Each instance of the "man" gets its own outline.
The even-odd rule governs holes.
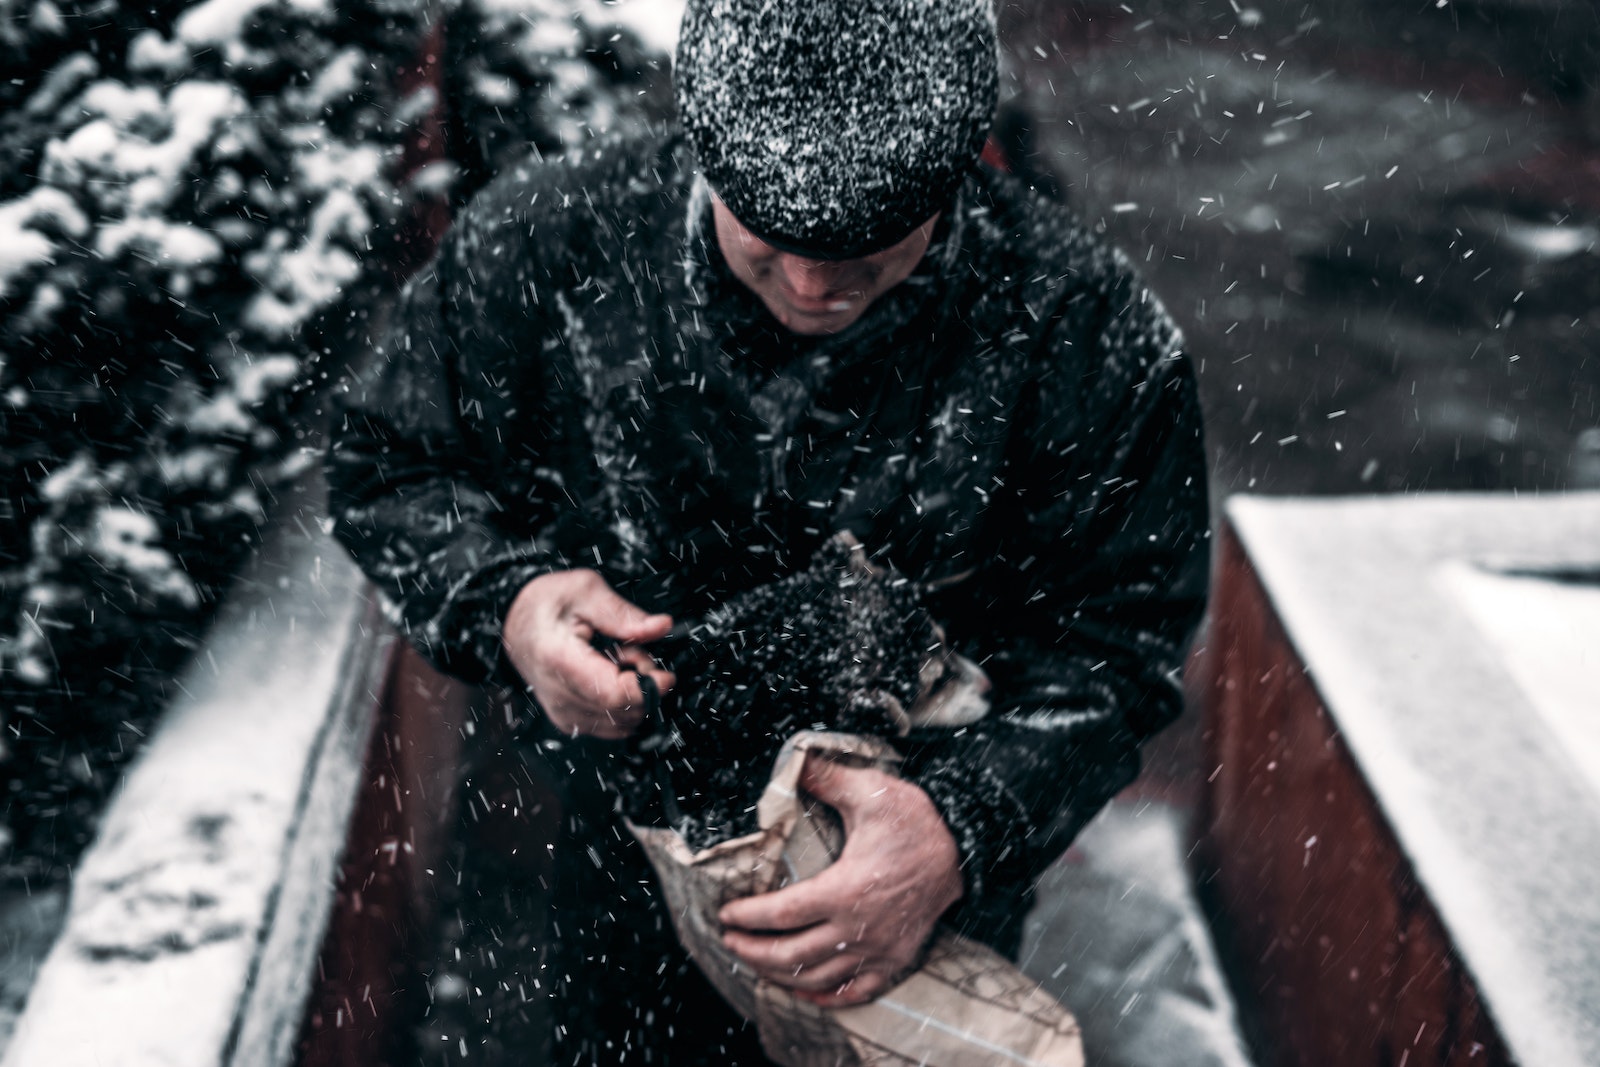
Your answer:
[[[1176,715],[1181,653],[1203,604],[1208,554],[1205,468],[1194,382],[1170,319],[1124,261],[1060,207],[975,164],[996,102],[996,52],[989,0],[689,0],[675,72],[682,130],[648,142],[608,144],[561,163],[512,167],[462,213],[435,263],[408,287],[373,370],[352,386],[327,460],[336,533],[387,596],[401,629],[447,672],[524,689],[537,705],[522,750],[543,752],[567,785],[544,969],[506,932],[520,920],[509,890],[482,926],[480,997],[504,996],[488,1026],[511,1063],[532,1030],[512,991],[555,990],[554,1063],[762,1063],[754,1041],[687,966],[604,786],[608,762],[643,714],[637,671],[668,691],[676,679],[647,650],[673,623],[803,566],[824,538],[845,529],[917,582],[954,643],[991,675],[994,712],[975,728],[906,738],[904,778],[812,768],[804,785],[845,815],[845,854],[816,880],[726,907],[727,943],[757,972],[823,1005],[855,1004],[887,990],[943,920],[1014,955],[1034,879],[1138,767],[1138,743]]]

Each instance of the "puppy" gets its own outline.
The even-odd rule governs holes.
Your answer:
[[[625,810],[636,823],[675,826],[695,850],[756,830],[754,808],[784,742],[799,729],[828,730],[892,737],[923,727],[957,728],[985,716],[989,684],[981,669],[949,648],[942,630],[921,605],[916,585],[890,567],[874,565],[854,537],[844,532],[825,542],[805,570],[739,595],[676,634],[660,651],[679,681],[663,712],[662,734],[645,742],[646,751],[621,783]]]

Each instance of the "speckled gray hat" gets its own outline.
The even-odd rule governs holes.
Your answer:
[[[813,258],[849,258],[887,249],[946,206],[979,154],[991,123],[998,91],[996,36],[991,0],[688,0],[674,71],[680,118],[708,182],[743,224],[776,247]]]

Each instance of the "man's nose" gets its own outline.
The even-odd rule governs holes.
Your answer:
[[[812,299],[820,299],[846,288],[848,264],[809,259],[785,253],[780,259],[785,280],[790,290],[799,296]]]

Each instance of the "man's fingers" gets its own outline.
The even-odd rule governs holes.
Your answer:
[[[795,992],[826,993],[835,992],[862,973],[864,961],[853,953],[842,953],[811,967],[784,970],[756,971],[763,977],[776,984]]]
[[[552,654],[548,666],[549,685],[542,686],[537,693],[546,711],[560,729],[614,740],[630,736],[643,719],[644,707],[637,676],[633,672],[620,670],[616,664],[581,641],[572,640]]]
[[[794,995],[822,1008],[836,1008],[863,1004],[875,999],[889,989],[889,979],[880,973],[868,971],[860,974],[843,982],[832,990],[823,992],[796,990]]]
[[[819,800],[837,808],[837,800],[848,799],[848,781],[841,778],[838,765],[819,753],[811,752],[807,754],[799,782],[800,786]]]
[[[780,935],[758,935],[739,930],[728,930],[723,937],[724,944],[750,966],[763,973],[793,974],[805,968],[811,968],[833,959],[849,948],[834,923],[822,923],[797,933]]]
[[[847,906],[832,878],[825,871],[815,877],[777,891],[743,898],[730,902],[720,910],[718,917],[722,925],[746,931],[790,931],[811,926],[828,918],[842,906]]]
[[[610,710],[616,712],[641,704],[641,695],[636,676],[631,672],[621,670],[615,661],[580,641],[574,639],[552,654],[550,662],[551,672],[568,693],[571,702],[585,705],[596,711]]]
[[[638,674],[650,677],[655,683],[659,693],[664,694],[671,691],[676,681],[675,675],[661,666],[643,649],[637,646],[619,646],[610,653],[619,666],[633,668]]]
[[[641,677],[649,677],[661,693],[674,686],[676,678],[651,660],[636,644],[665,636],[673,623],[668,615],[649,615],[614,592],[599,574],[590,570],[559,571],[530,581],[519,593],[506,617],[502,639],[513,663],[553,725],[565,733],[619,739],[631,735],[642,721],[644,709]],[[599,653],[590,642],[596,633],[618,641],[609,655]]]
[[[845,820],[848,831],[859,806],[881,787],[881,780],[888,777],[872,769],[845,766],[814,752],[808,754],[799,783],[800,787],[813,797],[838,811]]]
[[[622,597],[601,582],[598,587],[574,605],[573,613],[597,632],[626,644],[639,644],[659,640],[671,630],[672,620],[670,616],[662,614],[651,615]]]
[[[796,934],[784,935],[757,935],[731,929],[724,934],[724,944],[739,957],[742,962],[758,975],[792,990],[823,993],[834,991],[861,972],[867,961],[842,937],[835,923],[822,923]]]

